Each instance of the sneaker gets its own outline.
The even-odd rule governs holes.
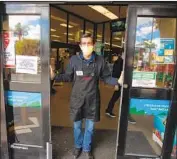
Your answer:
[[[128,118],[128,122],[132,124],[136,124],[136,122],[129,114]]]
[[[52,88],[51,90],[51,94],[54,95],[56,94],[56,90]]]
[[[84,152],[84,155],[85,159],[94,159],[94,158],[91,152]]]
[[[74,159],[76,159],[80,156],[82,151],[80,147],[80,150],[79,148],[75,148],[73,152]]]
[[[106,116],[107,115],[112,118],[115,118],[116,116],[116,115],[110,112],[106,112]]]

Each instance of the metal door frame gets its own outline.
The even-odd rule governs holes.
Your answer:
[[[124,86],[122,89],[122,98],[121,96],[122,105],[120,115],[120,119],[118,136],[117,151],[117,157],[120,156],[125,156],[126,140],[128,124],[129,103],[130,94],[134,94],[136,96],[140,95],[140,90],[147,89],[145,88],[137,88],[133,89],[131,88],[132,82],[133,61],[135,48],[136,27],[137,23],[137,18],[138,16],[149,17],[162,17],[171,18],[169,17],[177,18],[177,6],[168,4],[168,5],[161,4],[157,5],[129,5],[128,10],[127,27],[127,31],[125,47],[125,58],[126,60],[124,64],[124,72],[126,72],[124,75]],[[158,89],[160,88],[155,89],[156,91],[156,95],[161,94],[159,93],[165,92],[163,95],[164,98],[169,98],[171,92],[171,99],[172,101],[171,108],[169,111],[166,128],[164,143],[163,145],[161,158],[165,159],[170,158],[172,150],[173,141],[176,128],[176,125],[175,116],[177,116],[177,102],[176,104],[177,98],[176,89],[177,85],[177,81],[176,77],[177,73],[177,65],[176,63],[175,70],[175,75],[174,86],[173,90],[165,89]],[[158,96],[155,96],[151,98],[155,98]],[[149,156],[150,159],[153,156]],[[139,157],[135,156],[131,156],[133,157]],[[148,158],[148,156],[144,156],[145,157]],[[149,89],[149,91],[151,90],[153,89]],[[140,157],[144,157],[143,156],[139,156]]]
[[[1,121],[1,137],[0,135],[1,141],[1,153],[0,153],[2,158],[5,159],[9,159],[9,153],[7,137],[7,128],[6,121],[5,110],[4,95],[3,78],[3,58],[2,49],[3,47],[2,38],[0,38],[0,83],[1,87],[0,88],[1,88],[0,92],[1,94],[0,101],[1,101],[0,105],[1,105],[0,109],[1,115],[0,113]],[[1,15],[5,12],[5,5],[2,3],[0,3],[0,37],[2,37],[2,28],[3,20]]]
[[[23,83],[10,81],[7,87],[6,83],[2,77],[2,82],[4,83],[4,87],[2,88],[9,89],[14,91],[35,92],[40,92],[42,95],[42,109],[41,107],[42,127],[43,133],[41,134],[43,137],[43,144],[40,150],[40,158],[43,159],[45,158],[48,159],[52,158],[52,153],[51,148],[52,150],[51,138],[50,107],[50,78],[49,69],[50,59],[49,61],[50,53],[50,8],[49,3],[21,2],[4,2],[4,5],[5,11],[1,13],[0,18],[1,16],[1,21],[4,15],[9,15],[7,14],[14,15],[40,15],[41,19],[40,26],[41,24],[41,32],[40,45],[41,67],[41,82],[40,84],[32,83]],[[13,10],[14,7],[20,7],[20,11],[19,9],[18,12],[14,11]],[[9,154],[10,157],[12,153],[10,149]],[[7,140],[6,143],[9,147]],[[2,68],[0,73],[2,74]],[[3,104],[1,103],[5,108],[4,103]],[[27,7],[29,9],[26,11]],[[8,132],[7,134],[7,139],[8,137]],[[31,148],[27,146],[30,150]],[[2,61],[3,57],[1,56]],[[3,51],[3,47],[1,47],[2,49]],[[3,42],[0,43],[3,44]],[[4,98],[4,93],[3,96]]]

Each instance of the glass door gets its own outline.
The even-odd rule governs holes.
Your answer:
[[[14,159],[21,158],[36,159],[42,159],[51,157],[51,147],[50,140],[51,142],[50,117],[50,99],[49,64],[50,42],[50,36],[49,5],[39,4],[25,4],[5,3],[5,12],[1,14],[3,24],[1,33],[3,41],[3,76],[4,92],[6,116],[7,130],[10,158]]]
[[[174,139],[176,119],[174,113],[176,113],[176,95],[175,97],[176,89],[175,90],[176,82],[176,54],[177,16],[176,6],[163,7],[157,8],[160,6],[151,6],[130,6],[129,8],[127,26],[128,24],[127,33],[126,54],[124,72],[125,72],[124,79],[124,83],[121,112],[119,132],[118,155],[123,155],[145,157],[155,158],[162,157],[166,159],[172,156],[171,155],[170,151],[176,147],[176,143],[173,141]]]

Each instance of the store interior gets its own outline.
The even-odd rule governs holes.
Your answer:
[[[58,5],[51,7],[51,38],[52,42],[51,59],[51,63],[53,68],[57,67],[56,62],[58,58],[62,66],[58,70],[58,72],[64,72],[65,69],[70,57],[80,51],[79,44],[80,37],[84,33],[92,33],[98,45],[101,49],[101,54],[98,50],[98,54],[104,57],[110,67],[110,69],[114,62],[113,59],[124,45],[125,37],[125,31],[119,30],[115,31],[111,23],[122,18],[126,18],[127,12],[127,6],[103,6],[71,5]],[[154,65],[153,61],[163,60],[159,55],[155,60],[154,46],[159,45],[157,38],[176,38],[176,19],[150,18],[139,18],[137,24],[134,63],[134,71],[158,72],[155,87],[168,88],[172,86],[172,82],[174,67],[173,59],[171,62],[164,62],[160,61]],[[53,139],[54,143],[57,142],[58,146],[54,149],[56,156],[61,156],[58,158],[70,158],[72,155],[72,147],[73,143],[72,132],[72,123],[69,116],[69,102],[72,85],[71,83],[54,83],[53,85],[54,91],[54,95],[51,96],[51,122],[53,129]],[[105,110],[114,91],[113,87],[100,82],[101,102],[101,121],[96,124],[94,147],[94,154],[96,158],[107,158],[111,159],[115,158],[118,122],[120,105],[119,107],[119,99],[114,108],[114,113],[116,114],[116,118],[111,118],[105,115]],[[159,141],[154,134],[155,131],[159,132],[155,127],[155,115],[138,114],[132,113],[130,109],[130,114],[136,122],[136,124],[129,124],[128,129],[126,143],[126,153],[131,155],[135,154],[151,156],[159,156],[161,153],[162,141]],[[115,17],[108,17],[102,13],[99,12],[99,7],[103,7],[115,15]],[[164,30],[169,23],[172,28],[168,32]],[[97,47],[95,47],[96,52]]]

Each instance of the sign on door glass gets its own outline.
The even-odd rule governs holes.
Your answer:
[[[4,56],[4,66],[6,75],[6,79],[11,81],[26,82],[35,82],[40,83],[41,66],[40,65],[40,27],[40,16],[32,15],[9,15],[4,18],[3,26]]]
[[[175,56],[176,50],[175,51],[176,39],[176,19],[174,18],[155,18],[139,17],[137,20],[136,35],[135,52],[134,56],[134,60],[133,67],[134,65],[132,86],[134,87],[165,88],[170,88],[172,87],[174,71],[175,60]],[[170,29],[166,29],[170,27]]]

